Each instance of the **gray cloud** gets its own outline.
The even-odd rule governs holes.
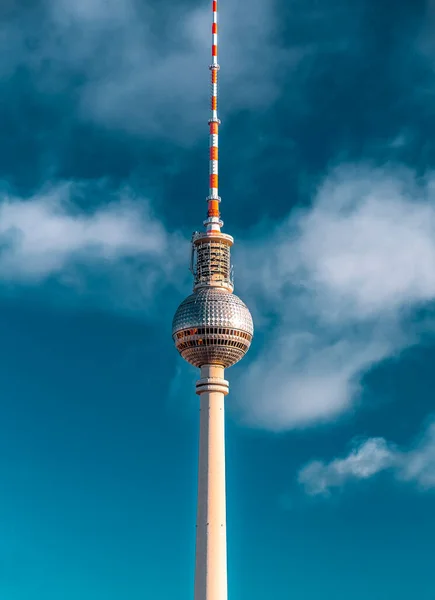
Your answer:
[[[435,299],[435,239],[434,178],[432,174],[418,180],[413,173],[402,168],[380,169],[348,166],[333,171],[320,186],[311,208],[295,211],[285,222],[261,240],[246,244],[238,261],[250,283],[243,291],[256,316],[256,321],[266,333],[262,350],[240,377],[241,414],[248,424],[275,430],[292,429],[330,420],[353,408],[361,393],[361,378],[370,368],[416,341],[416,334],[404,325],[410,311]]]
[[[44,9],[29,13],[18,20],[5,21],[0,27],[0,71],[7,76],[24,64],[34,73],[36,86],[41,93],[55,94],[74,84],[80,117],[114,129],[121,129],[137,135],[158,135],[182,143],[190,143],[206,126],[209,86],[208,66],[211,52],[211,5],[199,1],[160,7],[157,12],[149,2],[103,0],[48,0]],[[278,95],[277,77],[284,63],[291,64],[288,54],[283,54],[278,44],[279,19],[274,0],[253,0],[248,8],[239,0],[226,6],[220,21],[222,49],[220,60],[224,75],[223,89],[232,91],[225,96],[225,111],[256,108],[270,104]]]
[[[181,142],[190,141],[193,134],[201,131],[201,119],[197,117],[203,113],[205,122],[208,103],[208,65],[210,61],[210,8],[208,4],[196,2],[193,8],[183,11],[175,10],[165,16],[163,40],[152,34],[152,14],[146,28],[132,5],[118,36],[119,44],[116,50],[111,49],[112,57],[103,64],[99,60],[95,66],[95,73],[83,90],[82,107],[84,114],[102,123],[140,133],[153,132]],[[249,10],[240,2],[233,2],[227,6],[220,21],[221,47],[220,61],[226,89],[231,91],[224,99],[225,111],[254,108],[271,103],[278,94],[276,77],[283,58],[273,38],[276,26],[274,3],[263,0],[253,0]]]
[[[313,495],[329,495],[333,488],[340,488],[350,481],[365,480],[369,479],[384,471],[388,471],[396,480],[415,484],[422,490],[435,489],[435,421],[432,419],[419,440],[407,449],[403,450],[381,438],[371,438],[361,442],[355,443],[347,457],[335,459],[328,463],[320,461],[313,461],[300,470],[298,480],[308,494]]]

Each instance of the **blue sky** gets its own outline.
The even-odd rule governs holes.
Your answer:
[[[432,600],[435,479],[434,361],[435,357],[435,159],[433,101],[435,87],[434,2],[427,1],[331,0],[221,0],[221,192],[225,230],[237,237],[234,252],[236,291],[252,309],[257,332],[248,357],[228,373],[231,384],[227,415],[228,539],[230,599]],[[0,328],[2,338],[0,368],[0,597],[5,600],[189,599],[193,594],[198,408],[193,385],[198,374],[178,357],[170,336],[172,314],[191,287],[188,263],[190,233],[201,226],[206,207],[209,34],[210,8],[208,1],[48,0],[29,3],[5,1],[0,9]]]

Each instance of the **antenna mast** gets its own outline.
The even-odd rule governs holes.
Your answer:
[[[220,214],[219,207],[220,199],[218,191],[218,157],[219,135],[219,127],[221,122],[218,117],[218,72],[220,68],[218,61],[218,29],[217,6],[217,0],[212,0],[212,61],[209,68],[211,73],[211,117],[208,122],[210,131],[209,144],[209,160],[210,164],[209,173],[209,195],[207,199],[208,205],[207,219],[204,224],[208,233],[219,232],[223,224],[220,218]]]

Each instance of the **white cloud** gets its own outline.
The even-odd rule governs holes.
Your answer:
[[[8,281],[38,282],[48,277],[62,273],[73,264],[87,264],[97,261],[108,263],[134,257],[160,265],[163,269],[169,265],[171,239],[161,224],[151,214],[146,200],[132,200],[126,191],[115,201],[90,212],[79,211],[71,199],[78,190],[79,185],[65,184],[40,193],[33,197],[25,200],[13,197],[4,198],[0,204],[0,277]]]
[[[313,495],[328,495],[332,488],[340,488],[349,481],[355,480],[369,479],[382,472],[388,471],[399,481],[413,483],[423,490],[435,489],[435,422],[433,419],[429,424],[420,440],[404,452],[382,438],[374,438],[368,439],[355,445],[347,457],[335,459],[328,463],[320,461],[314,461],[305,466],[299,473],[298,480],[308,494]]]
[[[241,375],[239,385],[243,418],[252,425],[276,430],[291,429],[329,420],[353,408],[360,395],[362,375],[373,366],[415,342],[416,336],[403,323],[410,311],[435,299],[435,178],[431,173],[424,179],[417,179],[412,172],[397,168],[375,169],[348,166],[333,171],[320,186],[310,208],[293,212],[288,220],[258,242],[246,244],[238,256],[239,271],[249,274],[249,285],[241,292],[254,311],[255,321],[267,330],[263,349]],[[251,277],[254,264],[256,277]]]
[[[299,483],[304,486],[306,492],[311,495],[327,494],[331,488],[341,486],[347,481],[353,479],[367,479],[384,470],[391,468],[395,461],[395,455],[383,438],[372,438],[354,448],[346,458],[333,460],[329,464],[319,461],[312,461],[300,471],[298,478]]]
[[[264,352],[248,366],[240,376],[235,396],[241,398],[239,403],[242,413],[242,418],[247,424],[277,431],[307,426],[319,422],[326,422],[350,409],[360,390],[360,375],[368,367],[389,355],[393,348],[387,343],[380,340],[368,340],[364,341],[343,335],[343,339],[335,342],[330,340],[326,333],[318,330],[312,333],[301,333],[285,325],[282,332],[272,331],[266,340]]]
[[[432,420],[424,433],[420,442],[410,451],[404,456],[399,455],[400,467],[397,472],[397,478],[403,481],[417,482],[420,487],[424,489],[431,489],[435,488],[435,421]]]
[[[434,182],[432,176],[419,188],[409,173],[380,171],[337,171],[320,189],[314,210],[302,216],[297,224],[299,231],[297,269],[304,284],[325,295],[329,310],[323,314],[328,318],[343,317],[359,319],[393,313],[404,306],[432,299],[435,294],[435,247],[433,235],[435,231]]]

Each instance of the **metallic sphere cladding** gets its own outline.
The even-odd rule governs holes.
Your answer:
[[[221,288],[215,287],[201,288],[185,299],[178,308],[173,320],[172,334],[176,346],[182,357],[188,362],[196,367],[200,367],[206,364],[221,365],[226,368],[241,360],[249,349],[253,335],[253,322],[249,309],[237,296]]]

